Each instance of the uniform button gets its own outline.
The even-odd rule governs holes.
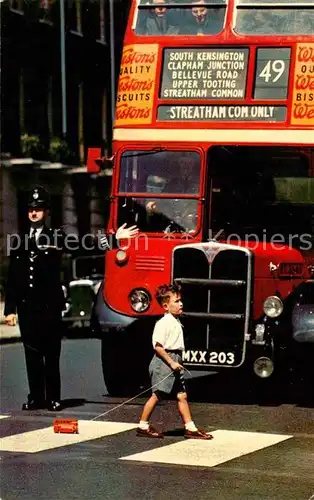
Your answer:
[[[33,284],[31,284],[28,286],[32,288],[33,286]]]
[[[30,279],[33,279],[33,275],[30,275]]]
[[[30,269],[32,272],[34,268],[32,267],[30,267]]]

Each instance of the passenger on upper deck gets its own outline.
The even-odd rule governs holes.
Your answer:
[[[205,5],[205,0],[192,0],[192,4],[196,5],[192,7],[191,11],[186,13],[185,24],[184,22],[180,30],[180,34],[198,35],[215,34],[221,31],[222,27],[222,23],[219,14],[219,9],[208,9]]]
[[[141,13],[144,15],[143,19],[139,19],[139,26],[137,29],[138,34],[147,35],[174,35],[179,33],[179,27],[175,25],[172,13],[165,8],[166,0],[152,0],[149,2],[157,7],[150,9],[148,13],[145,11]]]

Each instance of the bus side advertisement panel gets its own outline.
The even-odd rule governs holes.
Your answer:
[[[115,122],[115,126],[128,125],[151,124],[153,119],[153,106],[156,77],[158,54],[158,44],[137,44],[135,45],[128,45],[124,47],[122,56],[118,88]]]
[[[314,127],[314,43],[299,43],[296,47],[296,61],[294,73],[292,109],[291,124],[303,126]]]

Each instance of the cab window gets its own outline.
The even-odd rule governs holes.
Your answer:
[[[196,232],[198,225],[198,209],[200,189],[200,179],[201,159],[199,153],[195,151],[127,151],[122,154],[121,161],[118,201],[118,225],[121,225],[121,221],[137,225],[141,231],[169,233],[177,232],[190,234]],[[141,196],[135,194],[146,193]]]
[[[191,151],[126,151],[121,158],[121,172],[119,186],[119,192],[124,193],[130,193],[134,192],[143,193],[150,193],[199,194],[200,184],[200,157],[199,153]]]

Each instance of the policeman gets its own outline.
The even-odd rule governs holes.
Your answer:
[[[29,233],[16,236],[16,241],[11,246],[10,261],[4,314],[7,323],[13,326],[16,322],[16,312],[18,313],[20,332],[24,346],[27,372],[30,392],[27,402],[23,404],[22,410],[31,410],[43,408],[47,408],[52,411],[61,410],[60,397],[60,374],[59,363],[61,347],[61,314],[64,304],[64,299],[60,279],[60,267],[65,235],[61,231],[48,228],[45,223],[49,207],[47,194],[43,188],[37,186],[32,192],[28,202],[28,217],[30,224]]]
[[[61,411],[60,392],[60,358],[62,333],[61,328],[61,319],[64,306],[64,296],[61,285],[60,276],[60,270],[62,253],[66,250],[66,236],[60,229],[56,230],[47,227],[45,223],[49,210],[48,195],[42,187],[35,187],[32,192],[28,202],[28,217],[30,224],[28,234],[15,235],[15,241],[11,241],[10,260],[6,292],[4,313],[6,323],[12,326],[16,324],[16,313],[18,314],[21,337],[24,346],[27,372],[30,392],[26,403],[22,405],[22,410],[31,410],[47,408],[51,411]],[[125,223],[116,231],[116,239],[134,238],[138,233],[136,226],[127,227]],[[100,242],[103,248],[109,249],[109,242],[104,234]]]

